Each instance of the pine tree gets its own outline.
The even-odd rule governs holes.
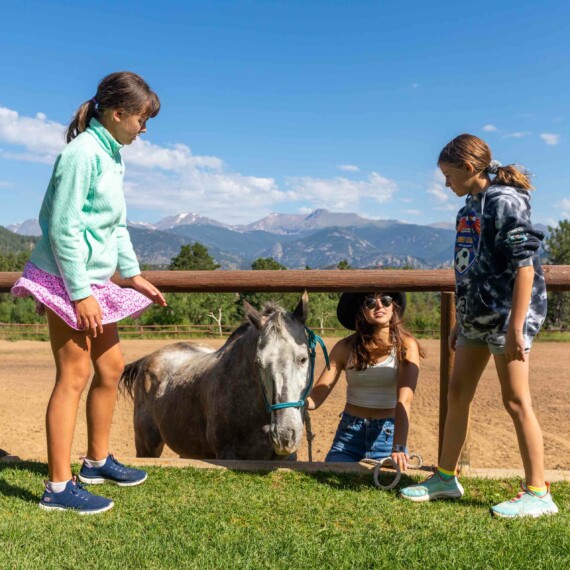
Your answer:
[[[196,242],[192,245],[185,245],[181,247],[179,254],[172,259],[169,268],[171,270],[215,270],[221,268],[210,255],[206,246],[199,242]]]

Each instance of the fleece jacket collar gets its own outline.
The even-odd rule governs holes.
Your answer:
[[[86,131],[97,140],[97,141],[106,152],[113,158],[120,150],[123,147],[97,119],[92,118]]]

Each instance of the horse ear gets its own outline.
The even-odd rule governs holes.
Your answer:
[[[306,289],[303,294],[299,303],[293,313],[294,318],[304,325],[308,317],[308,295]]]
[[[262,325],[262,317],[261,313],[254,308],[251,304],[244,300],[243,303],[246,317],[253,326],[257,329],[261,329]]]

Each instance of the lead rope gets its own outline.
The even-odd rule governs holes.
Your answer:
[[[321,345],[325,359],[326,367],[330,370],[330,363],[327,349],[323,340],[311,330],[305,327],[306,332],[308,336],[308,342],[310,361],[310,384],[303,398],[304,401],[306,397],[309,394],[314,382],[314,369],[316,357],[316,349],[317,343]],[[305,404],[303,407],[303,418],[304,422],[308,448],[308,456],[309,462],[313,463],[312,452],[312,442],[315,437],[312,426],[309,412]]]
[[[309,462],[313,462],[312,449],[312,442],[315,437],[315,435],[312,429],[310,414],[307,408],[305,406],[303,409],[306,434],[308,449],[308,458]]]

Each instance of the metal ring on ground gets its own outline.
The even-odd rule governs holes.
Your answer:
[[[397,463],[390,457],[387,457],[378,462],[374,470],[373,476],[375,485],[380,489],[385,490],[389,490],[394,488],[399,483],[401,476],[401,471]],[[396,474],[394,479],[390,484],[386,485],[380,484],[379,477],[380,469],[387,464],[391,465],[396,471]]]

